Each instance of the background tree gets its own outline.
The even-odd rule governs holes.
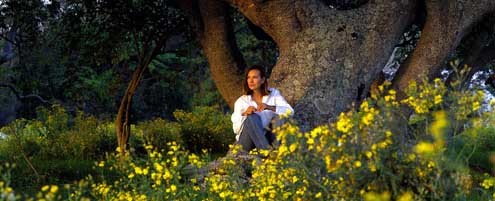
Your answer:
[[[12,1],[7,0],[0,2],[0,36],[2,47],[0,54],[0,64],[2,67],[0,71],[0,103],[8,106],[0,108],[0,125],[4,125],[16,118],[17,111],[24,115],[30,115],[34,108],[33,106],[47,103],[47,101],[39,95],[39,91],[32,90],[31,86],[47,89],[47,84],[52,80],[38,79],[39,72],[45,71],[46,60],[41,59],[31,51],[44,43],[42,32],[44,24],[49,16],[49,11],[43,6],[43,2],[38,0]],[[18,79],[21,74],[26,75],[25,80]]]
[[[129,47],[129,53],[136,58],[134,72],[120,104],[115,122],[116,133],[118,138],[118,144],[121,150],[126,150],[126,146],[130,135],[130,115],[133,95],[135,93],[145,71],[156,56],[162,52],[169,37],[178,32],[181,18],[180,14],[168,4],[168,1],[164,0],[160,1],[102,1],[94,4],[96,17],[98,19],[108,20],[105,30],[109,30],[109,35],[119,41],[125,47]],[[128,61],[124,61],[124,66],[130,65]],[[87,5],[86,8],[92,8],[94,5]],[[154,25],[159,23],[159,27]]]

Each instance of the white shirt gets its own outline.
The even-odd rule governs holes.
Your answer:
[[[273,88],[269,88],[270,94],[262,97],[262,103],[272,106],[276,106],[276,111],[274,112],[271,110],[266,110],[259,112],[254,112],[261,117],[262,125],[266,128],[269,124],[273,117],[277,115],[286,114],[289,110],[291,115],[294,113],[293,109],[282,96],[278,90]],[[247,116],[241,116],[247,109],[250,106],[257,108],[257,104],[254,100],[251,95],[243,95],[236,100],[233,113],[231,117],[233,125],[233,130],[236,135],[237,141],[242,130],[242,125]]]

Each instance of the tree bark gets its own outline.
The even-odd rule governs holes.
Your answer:
[[[130,118],[132,103],[132,99],[135,92],[141,80],[143,74],[151,62],[157,55],[165,44],[166,38],[165,36],[161,36],[156,43],[154,47],[151,51],[147,52],[143,52],[140,57],[139,62],[133,74],[130,82],[125,92],[120,104],[116,118],[115,122],[115,126],[118,144],[120,154],[122,155],[126,154],[128,142],[131,133],[130,125],[131,126]],[[147,50],[146,46],[143,50]]]
[[[426,21],[416,48],[411,56],[402,67],[400,67],[394,80],[394,86],[399,92],[399,96],[404,96],[403,91],[411,81],[419,82],[423,77],[432,78],[439,74],[443,65],[448,61],[452,53],[459,44],[464,36],[469,33],[474,24],[480,21],[486,14],[495,10],[495,1],[489,0],[482,0],[474,2],[471,0],[452,0],[448,1],[438,0],[428,0],[426,3]]]
[[[177,1],[182,9],[188,14],[189,21],[192,26],[201,45],[204,53],[209,63],[209,68],[213,79],[221,95],[226,101],[232,110],[237,98],[243,94],[242,89],[243,73],[246,65],[244,60],[235,41],[235,37],[231,20],[228,12],[229,6],[225,2],[208,0],[187,0],[183,1]]]
[[[349,10],[338,10],[329,8],[319,1],[241,1],[228,1],[253,22],[271,36],[279,47],[280,55],[272,73],[270,80],[273,85],[280,89],[288,101],[295,106],[295,116],[304,129],[333,120],[341,112],[352,107],[352,103],[359,101],[365,97],[373,80],[381,71],[401,34],[412,19],[416,1],[411,0],[392,3],[388,1],[371,1],[357,8]]]
[[[135,71],[122,99],[120,104],[115,123],[115,127],[118,141],[119,152],[123,154],[126,152],[127,148],[128,140],[130,136],[130,123],[129,119],[131,110],[132,102],[132,98],[137,88],[137,86],[140,81],[143,71],[144,73],[145,66],[141,65],[138,65]]]
[[[495,13],[492,13],[484,18],[480,24],[476,25],[472,32],[467,36],[463,40],[461,44],[461,53],[462,61],[459,67],[465,71],[469,72],[461,78],[467,79],[464,86],[468,85],[470,80],[475,73],[481,70],[494,61],[495,57],[495,42],[493,37],[493,33],[495,33]],[[456,73],[452,73],[445,82],[449,85],[458,79],[457,74]],[[467,67],[468,69],[463,69]]]
[[[208,0],[199,0],[200,13],[203,20],[204,28],[200,38],[200,42],[204,52],[210,64],[210,71],[213,79],[222,96],[225,98],[231,109],[233,109],[234,104],[238,97],[242,95],[242,89],[243,73],[246,66],[245,62],[235,41],[235,37],[232,23],[227,11],[228,7],[226,3]]]
[[[415,0],[392,1],[388,0],[360,1],[344,1],[353,3],[358,2],[352,6],[344,6],[350,10],[338,10],[325,5],[324,0],[273,0],[269,1],[253,0],[199,0],[196,7],[201,11],[193,17],[200,31],[198,35],[209,62],[213,77],[222,95],[231,106],[240,93],[242,77],[238,70],[244,64],[232,39],[232,34],[225,8],[220,1],[227,3],[236,8],[254,24],[259,27],[272,38],[279,48],[278,60],[271,73],[270,84],[280,89],[284,96],[295,108],[295,116],[304,129],[333,120],[342,112],[348,109],[366,97],[373,82],[380,73],[406,27],[412,22],[417,6],[422,4]],[[411,80],[419,80],[421,74],[434,76],[439,68],[457,46],[470,27],[495,7],[495,1],[489,0],[476,1],[472,0],[427,0],[426,5],[427,15],[421,38],[414,53],[400,69],[394,85],[401,92]],[[194,8],[194,0],[189,0],[189,8]]]

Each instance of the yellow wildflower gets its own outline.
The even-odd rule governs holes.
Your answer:
[[[413,201],[413,193],[412,193],[408,191],[400,195],[397,199],[397,201]]]
[[[374,114],[370,112],[368,113],[367,113],[363,116],[361,121],[364,125],[368,126],[369,125],[373,122],[374,118]]]
[[[358,168],[362,166],[360,165],[362,165],[360,161],[355,161],[354,163],[354,167]]]
[[[419,154],[430,154],[434,152],[435,150],[435,148],[433,144],[432,143],[424,142],[419,142],[414,148],[415,152]]]
[[[364,200],[367,201],[389,201],[390,199],[390,193],[387,191],[386,191],[382,193],[381,194],[373,192],[368,192],[364,194]]]
[[[295,150],[296,152],[296,150],[298,146],[298,144],[296,143],[292,144],[289,146],[289,150],[292,154]]]
[[[58,186],[54,185],[53,184],[50,188],[50,192],[52,193],[56,193],[58,190]]]
[[[51,186],[46,185],[42,187],[41,190],[44,191],[48,191],[50,187]]]
[[[105,161],[101,161],[98,163],[98,167],[104,167],[105,165]]]
[[[369,163],[368,165],[368,169],[369,168],[371,172],[376,172],[377,168],[376,170],[376,165],[373,163]]]
[[[162,177],[164,178],[162,179],[168,180],[172,178],[173,177],[169,170],[165,170],[165,171]]]
[[[431,132],[435,138],[437,140],[442,139],[442,136],[445,128],[447,128],[448,124],[447,115],[445,111],[438,111],[440,112],[435,112],[434,115],[435,120],[432,124],[430,128]]]
[[[162,165],[156,162],[154,164],[155,169],[159,172],[162,172],[164,168]]]
[[[340,131],[344,133],[348,133],[353,126],[351,119],[346,115],[343,113],[341,113],[339,117],[339,119],[336,126],[338,131]]]
[[[139,175],[144,173],[143,172],[143,171],[140,167],[136,166],[135,168],[134,166],[135,173]]]
[[[441,103],[442,103],[443,99],[441,95],[436,95],[434,98],[434,104],[437,105]]]
[[[472,108],[474,112],[475,111],[479,110],[481,105],[480,102],[476,101],[475,100],[472,104]]]
[[[366,151],[365,154],[367,158],[371,158],[373,154],[371,151]]]
[[[493,186],[495,186],[495,177],[490,177],[492,178],[484,179],[482,183],[483,184],[481,184],[483,188],[488,189],[489,189]]]
[[[171,185],[170,188],[172,192],[176,192],[177,190],[177,189],[176,185]]]

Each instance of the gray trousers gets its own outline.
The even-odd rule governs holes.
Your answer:
[[[249,151],[255,148],[262,149],[269,149],[272,142],[274,141],[275,137],[273,133],[264,129],[262,123],[260,116],[256,114],[252,114],[247,116],[246,120],[243,123],[242,130],[238,142],[242,146],[244,151]]]

